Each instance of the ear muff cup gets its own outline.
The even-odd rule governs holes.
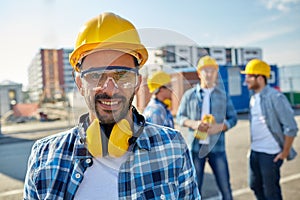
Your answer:
[[[128,149],[129,145],[129,139],[133,136],[129,122],[125,119],[123,119],[116,124],[115,124],[111,132],[111,134],[108,143],[108,152],[110,156],[115,157],[120,157],[124,155]]]
[[[129,122],[126,119],[122,119],[122,120],[115,124],[111,132],[110,137],[108,143],[108,154],[113,157],[120,157],[124,155],[128,149],[129,145],[129,140],[133,135]],[[90,125],[87,129],[86,131],[87,139],[86,137],[87,147],[92,156],[97,157],[101,157],[103,156],[102,147],[102,142],[100,130],[100,124],[98,119],[95,119]]]
[[[94,120],[87,129],[86,132],[86,140],[88,151],[95,157],[101,157],[103,156],[102,149],[102,143],[100,131],[100,124],[98,119],[94,119]]]

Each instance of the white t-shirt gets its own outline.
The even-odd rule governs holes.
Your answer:
[[[209,114],[210,114],[210,100],[211,92],[212,92],[214,88],[204,88],[202,89],[203,91],[203,99],[201,115],[201,119],[202,119],[204,115]],[[199,140],[199,143],[202,144],[209,144],[209,137],[208,137],[204,140]]]
[[[126,153],[125,155],[119,158],[113,158],[108,156],[101,158],[93,158],[93,165],[87,168],[84,174],[84,177],[81,184],[79,186],[78,190],[75,195],[75,200],[93,200],[97,199],[114,200],[118,199],[118,177],[119,169],[121,165],[128,157],[129,153]]]
[[[260,152],[271,154],[275,154],[280,153],[281,149],[279,145],[274,138],[272,134],[269,130],[266,124],[265,118],[262,114],[260,103],[260,96],[258,92],[257,94],[253,95],[250,101],[251,115],[252,116],[251,123],[251,149],[255,151]]]

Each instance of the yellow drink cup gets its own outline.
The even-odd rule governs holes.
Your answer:
[[[195,130],[194,132],[194,136],[195,138],[200,140],[204,140],[206,139],[208,135],[207,132],[202,132],[198,130]],[[215,123],[215,119],[214,119],[213,115],[209,114],[207,114],[203,116],[202,121],[202,122],[206,123],[211,124]]]

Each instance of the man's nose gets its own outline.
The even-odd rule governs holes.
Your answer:
[[[108,78],[102,87],[102,90],[107,93],[110,94],[117,93],[115,92],[119,91],[119,88],[117,84],[113,78],[109,77]]]
[[[110,87],[111,86],[113,88],[117,88],[118,90],[119,87],[116,82],[112,77],[108,77],[104,84],[102,86],[103,89],[107,88],[105,87]]]
[[[113,78],[112,77],[108,77],[104,84],[102,86],[101,84],[95,89],[98,91],[104,92],[108,94],[113,94],[117,92],[118,92],[119,88],[117,84]]]

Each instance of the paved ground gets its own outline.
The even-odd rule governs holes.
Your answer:
[[[249,146],[249,123],[247,119],[247,115],[240,115],[238,124],[226,134],[227,152],[230,170],[232,187],[233,191],[234,199],[239,200],[245,200],[254,199],[253,193],[249,190],[247,182],[247,154]],[[74,123],[69,121],[57,121],[55,122],[30,123],[10,125],[2,127],[3,134],[0,137],[0,147],[6,146],[10,143],[11,148],[16,148],[12,146],[21,140],[29,140],[33,141],[46,136],[72,127]],[[289,162],[285,162],[281,170],[282,174],[281,184],[282,186],[284,199],[291,200],[299,200],[300,191],[300,158],[299,156],[294,160]],[[20,199],[22,195],[23,180],[16,180],[9,175],[0,173],[0,199]],[[207,164],[205,171],[205,177],[202,195],[203,199],[215,200],[220,198],[210,167]],[[298,136],[294,142],[294,146],[299,154],[300,152],[300,140]],[[300,126],[300,110],[296,110],[296,117],[299,128]],[[3,184],[7,185],[13,185],[12,190],[2,190]],[[186,129],[182,129],[182,133],[186,134]],[[30,145],[31,143],[26,144]]]

